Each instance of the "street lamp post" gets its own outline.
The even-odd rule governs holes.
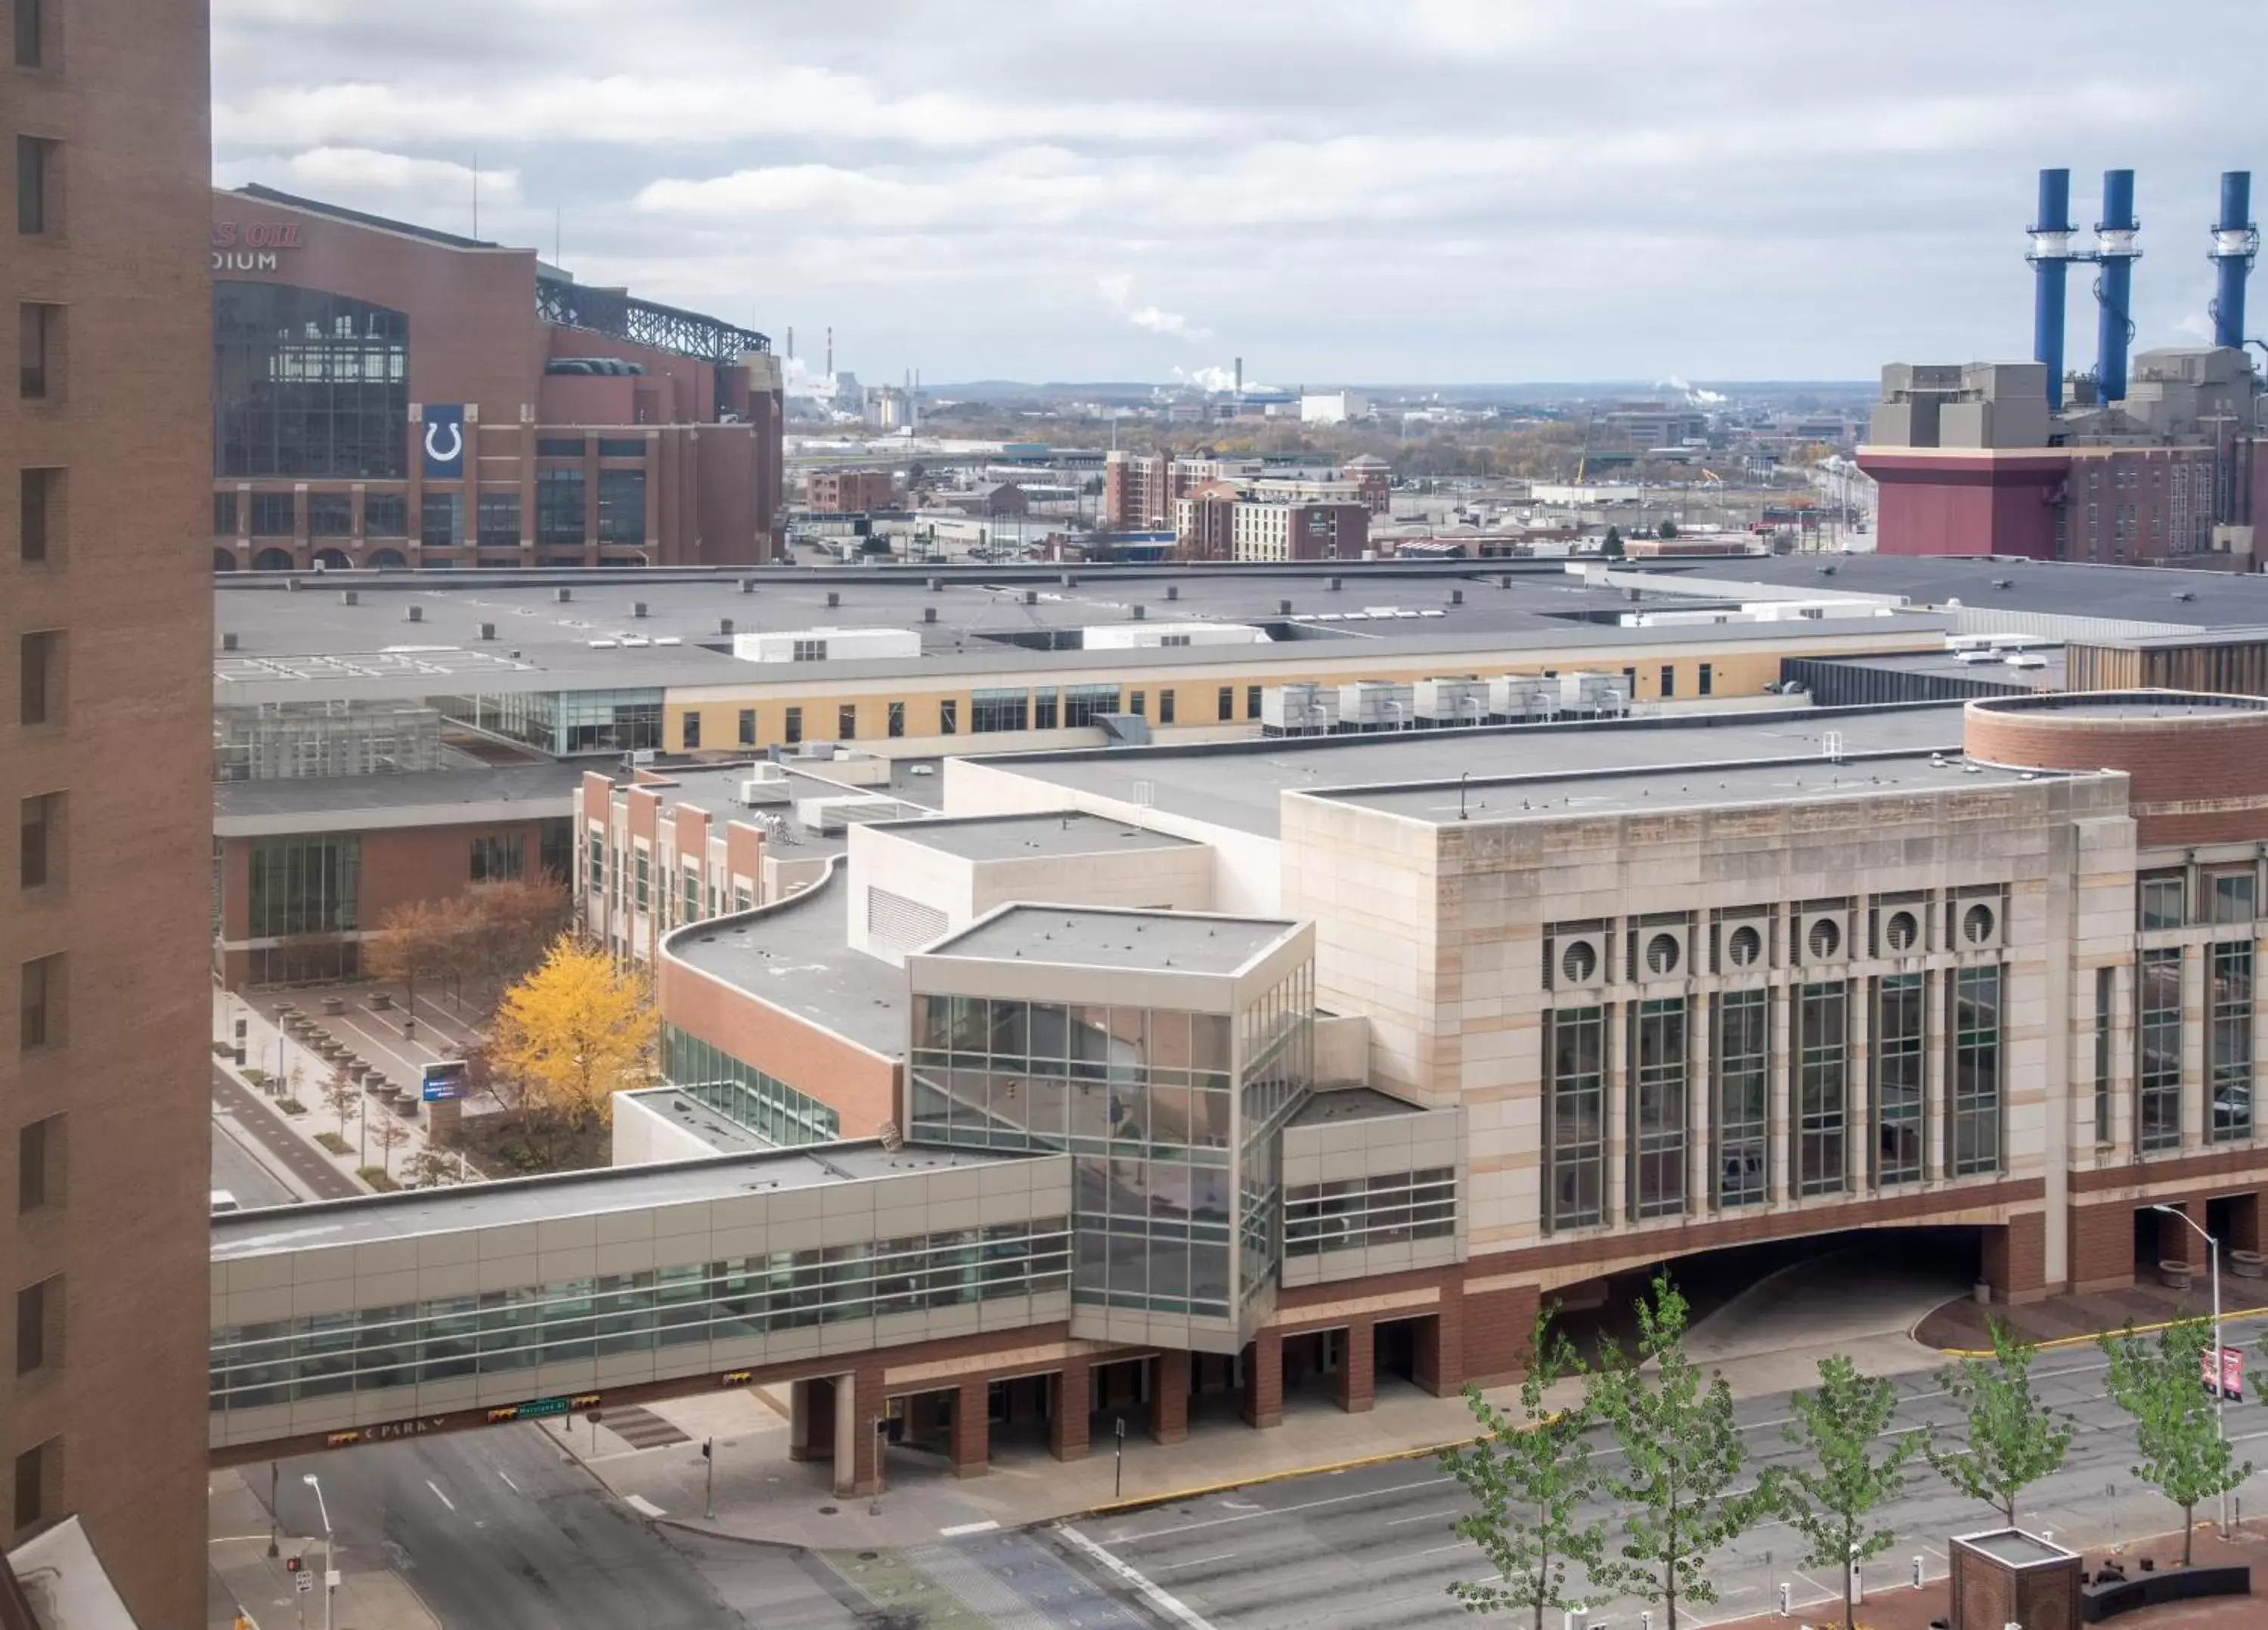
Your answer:
[[[2226,1376],[2223,1354],[2218,1241],[2183,1209],[2158,1203],[2149,1209],[2176,1217],[2203,1240],[2207,1247],[2211,1273],[2213,1358],[2213,1385],[2215,1403],[2216,1436],[2225,1443]],[[2229,1494],[2225,1486],[2219,1497],[2219,1526],[2224,1540],[2229,1533]]]
[[[335,1560],[333,1530],[321,1488],[316,1473],[303,1474],[303,1481],[315,1492],[324,1530],[325,1543],[324,1565],[325,1630],[332,1630],[334,1588],[332,1583]]]

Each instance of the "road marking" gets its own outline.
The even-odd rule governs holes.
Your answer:
[[[515,1494],[520,1493],[519,1486],[510,1477],[509,1473],[498,1468],[498,1475]]]
[[[1462,1514],[1457,1508],[1448,1508],[1436,1512],[1427,1512],[1390,1520],[1381,1526],[1394,1526],[1412,1523],[1439,1520],[1445,1517],[1454,1517]]]
[[[1461,1540],[1454,1545],[1434,1547],[1418,1553],[1418,1556],[1421,1557],[1468,1549],[1472,1542]]]
[[[626,1502],[644,1516],[658,1518],[666,1515],[664,1509],[644,1497],[637,1494],[630,1494],[626,1497]]]
[[[1116,1575],[1128,1582],[1163,1612],[1193,1630],[1214,1630],[1207,1620],[1136,1569],[1115,1556],[1101,1545],[1067,1525],[1057,1530],[1070,1542]]]
[[[1124,1545],[1137,1544],[1184,1531],[1235,1522],[1279,1516],[1303,1510],[1354,1501],[1372,1499],[1405,1490],[1453,1483],[1454,1479],[1446,1476],[1394,1486],[1382,1489],[1329,1497],[1275,1508],[1263,1508],[1133,1534],[1114,1536],[1111,1543]]]
[[[443,1492],[432,1479],[427,1479],[427,1485],[438,1499],[449,1509],[453,1512],[456,1508],[452,1500]]]
[[[941,1528],[939,1531],[942,1538],[956,1538],[998,1530],[999,1523],[992,1519]]]
[[[1162,1567],[1182,1568],[1193,1567],[1233,1559],[1238,1553],[1228,1552],[1186,1560],[1156,1564],[1152,1565]]]

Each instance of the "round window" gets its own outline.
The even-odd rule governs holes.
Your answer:
[[[1893,913],[1884,926],[1884,938],[1890,950],[1902,953],[1911,948],[1918,939],[1918,923],[1913,913],[1903,910]]]
[[[1587,942],[1577,941],[1568,946],[1562,958],[1562,970],[1569,984],[1579,985],[1589,982],[1596,972],[1598,958],[1594,947]]]
[[[1971,945],[1984,945],[1991,940],[1995,928],[1995,915],[1991,906],[1977,903],[1968,907],[1962,917],[1962,931],[1965,940]]]
[[[1743,926],[1735,929],[1727,941],[1727,955],[1734,967],[1746,968],[1755,965],[1762,957],[1763,943],[1761,934],[1755,927]]]
[[[1831,918],[1821,918],[1813,921],[1807,936],[1807,945],[1810,957],[1815,961],[1823,962],[1832,959],[1839,950],[1841,936],[1839,926]]]
[[[1682,948],[1675,936],[1666,933],[1654,934],[1646,944],[1646,959],[1648,970],[1657,976],[1666,976],[1675,971],[1681,960]]]

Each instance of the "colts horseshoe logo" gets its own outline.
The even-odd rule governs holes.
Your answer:
[[[451,422],[430,424],[425,428],[423,442],[424,453],[430,461],[441,465],[453,464],[462,454],[464,440],[461,423]],[[448,438],[446,447],[440,442],[440,433],[446,431]]]

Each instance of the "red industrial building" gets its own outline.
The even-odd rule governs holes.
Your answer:
[[[514,248],[372,216],[257,187],[212,193],[213,565],[216,571],[365,567],[688,565],[763,563],[782,550],[782,375],[766,336],[710,317],[578,283],[526,248]]]
[[[897,502],[895,476],[888,470],[845,470],[814,472],[806,479],[806,507],[814,512],[831,513],[862,513],[894,508]]]

